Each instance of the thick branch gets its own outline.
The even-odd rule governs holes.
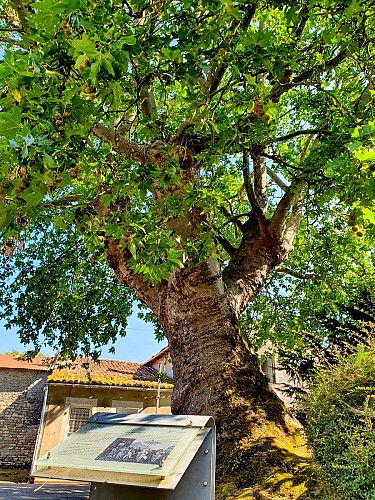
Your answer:
[[[160,141],[156,141],[150,145],[140,145],[127,140],[122,136],[117,136],[115,129],[106,127],[101,124],[97,124],[92,128],[92,132],[96,137],[104,142],[111,144],[114,150],[124,154],[129,158],[141,163],[154,162],[159,163],[161,158],[161,150],[166,146]]]
[[[300,181],[299,179],[296,179],[288,188],[279,203],[271,219],[271,224],[274,229],[277,233],[281,235],[283,233],[284,227],[290,211],[291,207],[297,204],[301,196],[305,183]]]
[[[260,155],[258,151],[250,151],[253,163],[254,181],[254,191],[257,202],[263,213],[267,212],[267,172],[265,159]]]
[[[329,60],[319,65],[313,67],[304,71],[294,78],[289,77],[289,70],[286,71],[285,77],[276,82],[272,88],[269,95],[269,99],[274,102],[277,102],[283,94],[292,88],[305,82],[315,74],[319,74],[323,72],[327,71],[336,67],[343,61],[347,55],[347,49],[342,49],[336,56]]]
[[[284,239],[286,244],[292,245],[295,236],[300,225],[302,214],[302,202],[303,198],[302,194],[303,188],[305,184],[303,183],[297,197],[296,198],[292,207],[291,213],[287,222],[286,227],[284,233]]]
[[[282,179],[267,166],[266,169],[269,176],[284,192],[287,190],[288,186]]]
[[[77,194],[75,195],[71,195],[49,202],[43,204],[44,207],[47,208],[63,206],[69,205],[69,204],[78,202],[82,200],[82,196],[81,194]]]
[[[291,245],[300,224],[302,212],[302,193],[306,183],[301,180],[301,169],[294,181],[290,186],[279,203],[271,220],[271,224],[279,235],[284,231],[284,237],[286,244]],[[310,135],[307,139],[302,150],[299,160],[299,167],[303,164],[305,160],[312,141],[315,135]],[[283,228],[288,218],[289,212],[292,208],[290,216],[285,228]]]
[[[273,143],[275,142],[279,142],[286,141],[298,136],[302,135],[323,134],[327,135],[331,133],[326,129],[308,129],[306,130],[296,131],[291,133],[284,136],[274,138],[272,141]]]
[[[277,266],[274,270],[275,272],[280,273],[286,274],[298,279],[306,280],[311,279],[315,279],[316,275],[312,273],[300,273],[289,268],[281,267],[282,266]]]
[[[251,179],[249,169],[248,153],[245,151],[243,151],[243,171],[244,185],[248,200],[252,209],[258,213],[262,213],[257,200],[251,183]]]
[[[156,105],[155,101],[152,87],[152,83],[154,80],[154,75],[150,74],[145,80],[142,84],[140,91],[141,109],[144,116],[150,117],[156,115]]]
[[[216,232],[215,231],[215,236],[217,240],[226,252],[231,256],[235,253],[236,249],[228,240],[220,235]]]

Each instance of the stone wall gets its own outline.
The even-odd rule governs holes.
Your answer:
[[[43,389],[45,385],[48,373],[34,370],[12,369],[1,368],[0,374],[0,468],[10,468],[14,467],[29,468],[31,465],[38,428],[40,420],[43,402]]]

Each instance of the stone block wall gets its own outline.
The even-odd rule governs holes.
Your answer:
[[[40,371],[2,368],[0,374],[0,468],[11,468],[15,467],[30,468],[41,415],[44,394],[43,389],[46,383],[48,373]]]

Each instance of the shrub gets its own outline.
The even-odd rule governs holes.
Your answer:
[[[339,495],[341,499],[353,500],[358,499],[375,500],[375,343],[371,347],[359,347],[355,353],[340,361],[338,365],[323,369],[318,372],[304,406],[307,414],[306,431],[309,441],[313,448],[315,458],[320,464],[328,480],[333,491]]]

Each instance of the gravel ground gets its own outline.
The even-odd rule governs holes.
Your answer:
[[[79,485],[75,486],[58,484],[41,486],[40,484],[25,484],[3,483],[0,486],[0,500],[79,500],[88,500],[89,496],[89,486],[85,486]]]

